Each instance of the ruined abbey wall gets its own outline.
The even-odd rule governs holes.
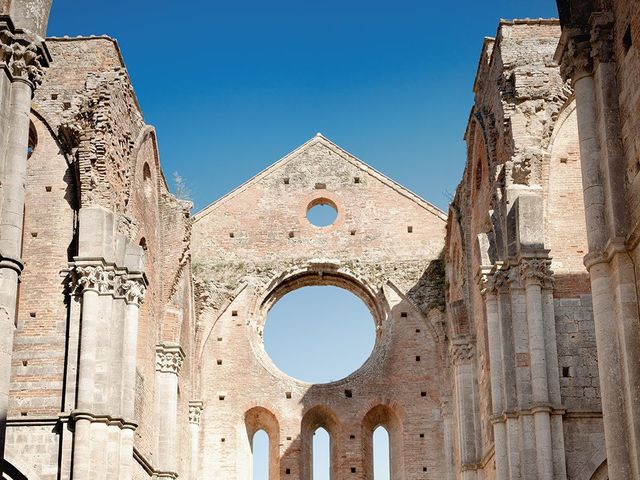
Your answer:
[[[201,470],[222,478],[249,478],[252,436],[260,427],[268,433],[272,444],[271,478],[310,478],[312,433],[321,425],[330,433],[332,445],[332,471],[335,478],[369,479],[372,475],[372,437],[374,428],[382,423],[390,433],[393,478],[419,479],[424,477],[447,478],[447,467],[440,454],[445,448],[442,407],[448,393],[442,389],[446,369],[441,307],[442,290],[439,254],[443,246],[445,220],[442,212],[318,135],[288,156],[195,216],[193,230],[194,279],[201,303],[198,310],[200,382],[205,407],[202,418]],[[276,368],[263,349],[262,333],[269,308],[286,292],[309,285],[336,285],[355,293],[368,305],[375,323],[376,339],[374,351],[363,367],[343,380],[314,386],[290,377]],[[339,213],[334,224],[317,228],[306,219],[307,209],[318,203],[332,204]]]

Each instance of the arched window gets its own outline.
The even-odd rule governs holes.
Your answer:
[[[373,467],[374,473],[373,478],[376,480],[390,480],[390,441],[388,431],[382,426],[378,426],[373,433]]]
[[[145,161],[143,168],[143,178],[144,192],[146,196],[150,196],[153,192],[153,185],[151,172],[149,164]]]
[[[27,159],[31,157],[37,146],[38,140],[37,132],[34,124],[30,121],[29,133],[27,153]]]
[[[331,443],[329,433],[324,428],[320,427],[313,433],[312,459],[313,471],[313,480],[330,480],[331,462]]]
[[[256,431],[252,438],[251,447],[253,460],[252,467],[252,480],[269,480],[269,462],[269,442],[270,440],[268,434],[263,430],[261,429]]]

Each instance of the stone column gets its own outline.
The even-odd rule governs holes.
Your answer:
[[[80,346],[76,408],[72,414],[74,421],[74,441],[73,472],[72,479],[77,480],[87,480],[92,479],[91,464],[93,439],[92,438],[92,423],[94,419],[94,402],[96,356],[98,337],[100,294],[113,289],[115,276],[114,271],[106,269],[103,265],[90,264],[86,265],[76,264],[74,272],[77,288],[82,296],[82,306],[80,336]]]
[[[606,13],[591,14],[591,28],[565,30],[555,58],[560,60],[563,77],[571,79],[575,90],[587,232],[589,252],[585,257],[585,265],[590,274],[593,300],[593,307],[609,478],[640,478],[640,398],[637,394],[637,387],[640,383],[640,366],[637,357],[640,346],[640,339],[636,272],[625,242],[629,230],[624,181],[625,176],[624,157],[621,147],[622,132],[620,125],[615,61],[613,53],[613,15]]]
[[[550,403],[547,373],[547,353],[543,313],[542,290],[542,283],[550,274],[549,268],[550,260],[542,259],[522,259],[520,266],[526,297],[526,309],[528,332],[532,398],[533,402],[532,409],[534,418],[536,454],[537,478],[541,480],[554,480],[553,457],[551,435]]]
[[[484,272],[481,276],[481,290],[485,298],[489,357],[492,401],[492,419],[494,438],[494,446],[496,470],[496,480],[509,480],[509,465],[506,424],[503,414],[505,410],[504,393],[502,350],[503,343],[496,286],[496,282],[500,276],[499,272],[491,274]]]
[[[133,475],[133,457],[134,433],[137,426],[134,421],[135,411],[135,397],[138,329],[139,308],[144,299],[147,283],[143,273],[134,274],[130,273],[123,276],[118,287],[118,294],[124,298],[126,304],[122,353],[122,377],[121,414],[127,422],[121,432],[119,480],[131,480]]]
[[[465,336],[452,339],[450,350],[450,356],[452,360],[455,385],[455,396],[456,412],[458,420],[458,441],[460,457],[461,471],[461,480],[477,480],[477,472],[480,462],[478,451],[477,426],[478,409],[477,404],[477,388],[474,341],[470,338]]]
[[[174,344],[159,344],[156,348],[155,417],[155,422],[157,426],[156,455],[158,467],[164,478],[178,478],[176,473],[177,467],[177,400],[178,378],[185,356],[181,347]]]
[[[48,65],[50,58],[43,41],[38,37],[22,30],[17,30],[9,19],[0,19],[0,339],[0,475],[4,456],[5,434],[14,332],[15,328],[18,281],[23,265],[21,258],[27,153],[29,133],[29,117],[33,92],[41,80],[44,68]]]
[[[191,401],[189,404],[189,418],[191,442],[191,452],[190,473],[189,480],[196,480],[198,475],[198,471],[200,444],[199,440],[200,438],[200,426],[201,416],[203,409],[203,401]]]

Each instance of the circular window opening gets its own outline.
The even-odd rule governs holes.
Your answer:
[[[317,199],[310,203],[307,210],[307,218],[310,223],[318,227],[326,227],[331,225],[336,221],[338,214],[336,205],[332,201],[322,198],[321,199]]]
[[[371,354],[375,343],[375,323],[368,308],[360,298],[344,289],[332,286],[307,286],[286,294],[272,307],[267,317],[263,334],[265,350],[277,367],[292,377],[311,383],[329,383],[346,377],[362,366]]]

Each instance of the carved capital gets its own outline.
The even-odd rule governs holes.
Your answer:
[[[199,425],[201,416],[203,409],[203,401],[189,401],[189,423]]]
[[[591,30],[591,55],[593,59],[599,63],[608,63],[614,61],[614,21],[613,14],[609,12],[599,12],[591,16],[591,21],[592,25]]]
[[[453,365],[468,363],[475,357],[475,342],[471,338],[465,337],[461,337],[452,341],[449,348],[451,361]]]
[[[136,275],[136,276],[125,274],[121,276],[120,275],[116,293],[119,297],[124,298],[127,304],[134,304],[139,306],[144,300],[146,289],[146,283],[143,277]]]
[[[518,268],[522,283],[525,285],[528,283],[535,283],[546,287],[552,285],[553,281],[553,273],[550,267],[551,263],[551,259],[522,259],[518,267]]]
[[[45,68],[49,66],[49,55],[42,40],[35,36],[25,32],[12,29],[11,26],[5,23],[0,23],[0,67],[4,66],[7,69],[14,79],[20,79],[29,83],[33,89],[41,84]]]
[[[496,294],[501,291],[507,286],[508,276],[507,272],[503,270],[496,270],[487,273],[481,274],[480,279],[480,284],[481,294],[485,295],[490,294]]]
[[[116,274],[113,269],[100,265],[85,265],[83,266],[75,266],[72,272],[72,285],[76,294],[86,291],[95,291],[101,294],[114,294]]]
[[[591,49],[591,43],[589,40],[589,35],[576,34],[567,40],[567,43],[562,55],[560,63],[560,71],[563,78],[570,79],[574,83],[579,79],[593,74],[593,65]]]
[[[173,373],[177,375],[179,374],[182,367],[185,355],[181,347],[177,345],[166,345],[162,344],[156,346],[156,371],[166,373]]]

